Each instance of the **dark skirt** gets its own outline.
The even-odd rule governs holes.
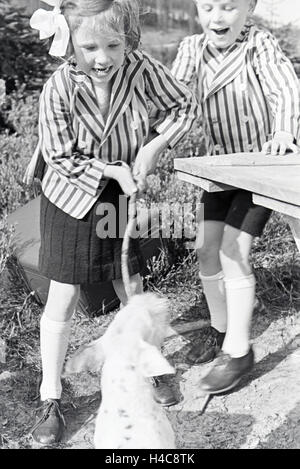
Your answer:
[[[41,244],[39,256],[39,265],[40,273],[49,279],[68,284],[92,284],[121,278],[121,252],[123,237],[127,220],[127,199],[123,196],[119,208],[119,196],[123,194],[118,183],[111,180],[101,195],[101,200],[96,203],[83,219],[77,219],[70,216],[50,202],[42,193],[41,198],[40,224],[41,234]],[[139,239],[131,239],[128,258],[129,274],[133,275],[143,271],[144,261],[140,248]],[[108,219],[104,204],[111,204],[110,207],[114,207],[116,216],[114,221],[112,218],[110,224],[105,223]],[[104,237],[102,233],[110,231],[108,237]],[[122,223],[118,222],[122,216]]]

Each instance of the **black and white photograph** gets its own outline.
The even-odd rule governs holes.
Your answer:
[[[300,0],[0,0],[0,450],[46,449],[101,449],[101,463],[137,466],[152,464],[201,464],[201,450],[300,449]]]

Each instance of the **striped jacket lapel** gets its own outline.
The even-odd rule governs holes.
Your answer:
[[[251,41],[251,37],[246,40],[242,40],[246,37],[244,36],[249,34],[253,37],[253,28],[251,28],[250,33],[248,27],[247,30],[242,32],[242,38],[231,47],[218,68],[214,77],[213,81],[204,96],[205,101],[206,100],[219,91],[219,90],[232,81],[242,72],[245,62],[247,50]]]
[[[93,92],[91,84],[88,78],[77,88],[76,98],[74,102],[74,109],[78,119],[81,123],[87,130],[91,134],[93,139],[100,145],[105,128],[104,123],[96,98],[95,93]]]
[[[109,115],[106,124],[103,137],[103,143],[107,138],[117,124],[123,113],[125,112],[132,97],[136,84],[145,68],[146,64],[141,53],[136,51],[128,55],[124,66],[118,71],[112,88],[111,105]]]
[[[70,67],[69,74],[74,88],[71,92],[71,107],[79,121],[83,126],[92,136],[100,146],[105,126],[103,120],[96,98],[94,91],[93,91],[91,82],[85,73],[76,69],[76,64],[73,62],[74,67]]]

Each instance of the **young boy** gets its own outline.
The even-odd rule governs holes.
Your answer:
[[[299,83],[290,62],[283,54],[276,40],[268,31],[260,29],[248,21],[256,5],[256,0],[196,0],[199,18],[204,34],[186,37],[181,44],[173,66],[173,75],[188,84],[195,83],[203,115],[203,129],[206,140],[208,154],[213,155],[242,152],[260,152],[283,155],[288,151],[299,151],[296,145],[299,134],[300,104]],[[212,361],[221,350],[213,369],[201,380],[201,387],[211,395],[232,389],[254,365],[254,355],[249,340],[251,321],[255,297],[255,280],[249,261],[249,254],[254,237],[261,235],[271,213],[268,209],[254,205],[251,193],[241,190],[233,190],[222,193],[204,193],[202,200],[204,204],[204,242],[198,253],[200,264],[200,274],[211,317],[211,326],[204,342],[197,341],[188,354],[189,363],[196,364]]]

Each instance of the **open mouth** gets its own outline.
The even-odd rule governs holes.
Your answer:
[[[227,34],[228,31],[229,33],[229,28],[220,28],[216,29],[211,29],[211,31],[215,33],[217,36],[221,37]]]
[[[113,67],[111,66],[107,66],[109,67],[95,67],[93,68],[93,72],[99,77],[103,77],[109,74],[111,71]]]

